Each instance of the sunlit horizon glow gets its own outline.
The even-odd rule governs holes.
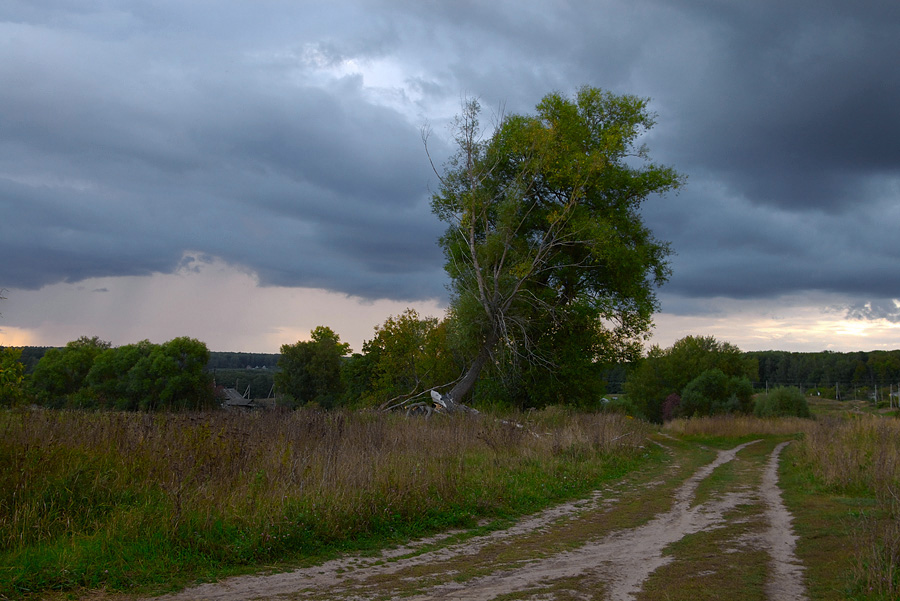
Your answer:
[[[19,327],[5,327],[0,316],[0,346],[61,346],[82,336],[96,336],[117,346],[147,339],[157,344],[181,336],[189,336],[204,342],[213,351],[278,353],[281,345],[309,339],[311,330],[320,325],[331,327],[356,352],[361,352],[363,341],[373,338],[375,326],[412,306],[422,315],[442,317],[445,309],[436,301],[407,302],[384,300],[371,301],[319,289],[260,286],[254,274],[217,260],[187,264],[176,273],[112,278],[93,278],[76,283],[55,284],[35,291],[9,290],[2,314],[18,314]]]
[[[651,343],[667,348],[677,340],[687,335],[710,335],[721,341],[730,342],[745,351],[780,350],[799,352],[813,352],[826,351],[847,352],[900,349],[900,324],[884,319],[863,319],[850,317],[846,308],[841,306],[839,297],[825,294],[807,296],[793,295],[774,299],[741,301],[720,298],[709,301],[717,310],[707,315],[678,315],[662,312],[655,317],[656,326]]]

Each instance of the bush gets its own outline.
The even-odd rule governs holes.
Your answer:
[[[643,417],[638,408],[625,396],[618,396],[601,400],[601,411],[605,413],[613,413],[626,415]]]
[[[811,416],[807,400],[803,393],[798,388],[788,387],[780,387],[772,390],[767,394],[759,396],[756,401],[754,412],[757,417],[784,417],[791,416],[807,418]]]
[[[662,406],[662,417],[664,422],[670,421],[676,417],[679,411],[681,403],[681,396],[675,392],[667,396]]]
[[[688,384],[683,391],[678,414],[685,417],[714,415],[716,414],[749,412],[751,408],[752,386],[746,377],[734,376],[730,377],[718,369],[711,369],[703,372]]]

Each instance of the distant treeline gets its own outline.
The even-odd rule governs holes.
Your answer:
[[[210,351],[210,361],[205,368],[210,371],[220,369],[237,369],[260,368],[265,367],[271,369],[276,367],[281,354],[275,353],[222,352]],[[37,346],[27,346],[22,348],[20,361],[25,367],[26,373],[32,373],[38,362],[49,349],[57,347]]]
[[[210,360],[207,366],[207,370],[222,369],[248,369],[265,367],[270,369],[275,368],[281,355],[278,353],[258,353],[236,352],[222,352],[210,351]]]
[[[857,388],[887,388],[900,386],[900,349],[890,351],[844,352],[823,351],[819,352],[758,351],[744,352],[744,356],[757,361],[757,378],[752,381],[754,388],[761,389],[778,386],[796,386],[805,390],[838,388],[838,393],[843,389],[846,394]],[[631,366],[613,366],[605,372],[608,394],[621,394],[624,390],[624,384]]]
[[[779,351],[760,351],[744,353],[749,357],[756,359],[758,363],[758,386],[773,385],[797,386],[806,389],[816,388],[853,387],[867,388],[897,386],[900,382],[900,350],[886,351],[854,352],[834,352],[828,351],[808,353]]]
[[[758,362],[757,377],[751,382],[756,389],[778,386],[796,386],[805,390],[818,389],[837,389],[838,394],[860,388],[874,389],[900,385],[900,349],[889,351],[843,352],[824,351],[818,352],[758,351],[745,352],[744,356]],[[241,393],[250,384],[253,398],[266,397],[270,392],[273,380],[272,370],[277,369],[281,353],[210,352],[210,358],[205,370],[214,374],[217,382],[225,386],[242,388]],[[621,394],[624,390],[624,383],[632,369],[630,365],[611,366],[603,373],[607,394]],[[26,373],[32,373],[39,360],[51,347],[23,347],[20,361],[24,364]]]

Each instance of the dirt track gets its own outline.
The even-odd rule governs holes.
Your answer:
[[[496,598],[544,601],[559,599],[606,599],[611,600],[720,598],[741,589],[759,588],[756,598],[806,600],[802,568],[794,554],[795,541],[790,516],[782,502],[777,480],[777,464],[785,444],[756,441],[716,452],[705,449],[669,449],[673,460],[666,471],[626,481],[614,488],[596,492],[591,498],[555,507],[504,530],[454,543],[452,535],[422,541],[372,557],[349,557],[314,567],[273,575],[234,578],[220,583],[203,585],[161,599],[168,601],[199,600],[236,601],[250,599],[413,599],[491,600]]]

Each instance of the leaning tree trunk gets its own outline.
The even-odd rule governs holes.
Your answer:
[[[492,350],[499,338],[496,333],[492,333],[483,344],[479,353],[462,378],[454,386],[449,393],[441,395],[434,391],[432,393],[432,399],[446,409],[448,413],[463,412],[478,412],[461,402],[474,386],[483,368],[491,356]]]

